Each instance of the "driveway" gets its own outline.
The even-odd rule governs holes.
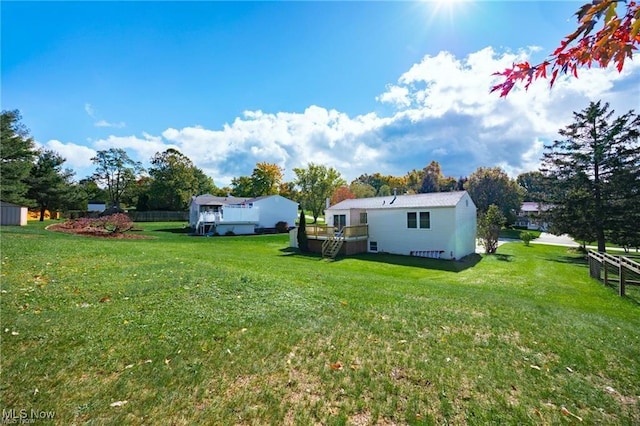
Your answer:
[[[537,239],[531,240],[531,244],[539,244],[556,245],[570,247],[577,247],[580,245],[575,242],[572,238],[565,234],[560,236],[557,236],[549,233],[543,232]]]
[[[543,232],[537,239],[531,240],[531,244],[541,244],[562,246],[569,247],[579,247],[579,244],[575,242],[572,238],[565,234],[565,235],[558,236],[548,233]],[[498,246],[499,246],[505,243],[512,242],[521,241],[520,239],[516,239],[500,238],[498,242]],[[480,240],[476,240],[476,253],[485,253],[484,247],[480,244]]]

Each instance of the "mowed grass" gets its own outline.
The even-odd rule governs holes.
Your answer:
[[[589,278],[584,260],[560,247],[511,243],[500,247],[497,256],[475,257],[463,263],[385,255],[364,255],[330,261],[288,250],[288,235],[207,238],[186,236],[179,224],[140,224],[148,240],[104,240],[49,232],[38,222],[24,228],[2,227],[1,336],[1,408],[55,411],[54,423],[61,424],[544,424],[640,424],[640,304]]]

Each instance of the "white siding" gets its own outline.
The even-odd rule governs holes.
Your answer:
[[[378,252],[383,252],[406,255],[416,251],[443,251],[442,258],[449,259],[455,254],[454,222],[455,218],[454,207],[425,208],[389,209],[368,210],[369,241],[377,243]],[[430,229],[407,228],[407,212],[430,212]]]
[[[285,222],[291,227],[295,226],[298,213],[298,203],[278,195],[263,198],[253,201],[253,205],[260,208],[259,222],[258,227],[267,228],[275,228],[276,224],[281,221]]]
[[[345,215],[346,217],[346,225],[344,226],[352,226],[350,214],[350,210],[328,210],[326,211],[325,222],[326,224],[332,226],[336,226],[334,225],[338,222],[334,220],[334,216]]]
[[[259,221],[261,209],[257,207],[246,207],[226,206],[221,207],[221,222],[223,223],[236,224],[250,223],[253,228]]]
[[[220,235],[225,235],[229,231],[233,232],[236,235],[247,235],[255,233],[255,224],[236,224],[238,223],[225,224],[223,223],[216,226],[216,232]]]
[[[477,223],[476,216],[477,214],[475,205],[468,194],[465,194],[458,204],[455,209],[455,249],[453,258],[459,259],[470,254],[475,253],[476,245]]]
[[[27,226],[27,219],[28,211],[27,207],[24,207],[7,203],[3,203],[0,207],[0,225],[4,225]]]

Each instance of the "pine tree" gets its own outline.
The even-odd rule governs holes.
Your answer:
[[[564,139],[554,141],[550,146],[546,146],[541,170],[545,176],[547,197],[545,201],[555,206],[550,212],[550,219],[555,233],[567,233],[577,238],[594,236],[598,245],[598,251],[605,252],[606,235],[620,230],[620,226],[630,218],[637,217],[640,204],[640,117],[632,111],[616,118],[608,103],[592,102],[585,110],[574,113],[574,122],[558,132]]]

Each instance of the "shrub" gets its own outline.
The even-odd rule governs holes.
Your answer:
[[[525,231],[520,233],[520,239],[524,242],[525,246],[529,246],[530,241],[533,239],[533,235],[529,232]]]
[[[131,230],[133,227],[133,222],[129,216],[123,213],[118,213],[102,217],[96,220],[96,222],[99,228],[103,229],[107,232],[116,234],[125,232]]]
[[[277,234],[278,233],[285,233],[289,231],[289,227],[287,222],[281,221],[279,221],[275,226]]]
[[[489,206],[489,207],[486,213],[480,215],[478,222],[478,236],[481,240],[481,244],[485,247],[485,252],[488,254],[492,254],[496,252],[498,245],[499,234],[502,227],[506,221],[506,219],[499,208],[493,204]]]
[[[309,251],[308,242],[308,238],[306,232],[306,220],[304,210],[301,210],[299,222],[298,231],[297,237],[298,247],[301,252],[305,252]]]

